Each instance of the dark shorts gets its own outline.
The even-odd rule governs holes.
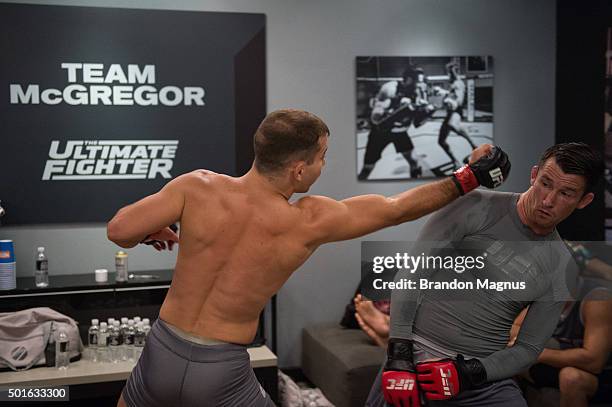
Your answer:
[[[511,378],[489,383],[476,389],[469,390],[461,393],[456,397],[451,400],[441,401],[428,401],[427,407],[492,407],[496,406],[505,407],[527,407],[527,404],[517,384]],[[373,385],[367,400],[366,407],[387,407],[381,388],[381,380],[382,368]]]
[[[401,153],[408,152],[414,149],[414,146],[407,132],[408,131],[395,133],[390,131],[374,130],[374,129],[369,133],[364,159],[364,164],[375,164],[381,157],[382,152],[389,144],[393,143],[397,153]]]
[[[123,398],[129,407],[168,406],[275,406],[258,382],[250,365],[250,358],[245,346],[227,343],[212,345],[203,345],[185,340],[170,330],[164,322],[158,319],[151,330],[142,354],[131,374],[123,391]]]

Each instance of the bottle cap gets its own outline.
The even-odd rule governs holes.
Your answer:
[[[37,250],[39,252],[43,252],[45,249],[45,247],[38,247]]]
[[[128,324],[129,326],[133,326],[134,324],[134,320],[130,319],[129,321],[128,319]]]
[[[121,320],[121,324],[127,324],[128,320],[128,318],[126,317],[122,317]]]
[[[121,326],[120,325],[120,322],[116,320],[114,322],[114,326],[117,327]]]
[[[139,322],[136,324],[137,328],[142,328],[144,324],[142,323],[144,322]]]
[[[91,325],[97,325],[99,324],[99,320],[97,319],[92,319],[91,321]]]
[[[105,322],[101,322],[100,325],[101,328],[105,328],[107,327],[107,323]]]
[[[149,318],[144,318],[142,321],[144,325],[150,325],[150,322]]]
[[[141,317],[140,316],[136,316],[134,317],[133,318],[134,322],[137,323],[141,321]]]

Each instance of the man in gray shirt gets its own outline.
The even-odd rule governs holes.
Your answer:
[[[570,254],[556,231],[556,225],[576,210],[586,207],[594,198],[593,189],[602,171],[601,162],[596,153],[583,143],[566,143],[548,148],[531,172],[531,187],[523,194],[477,191],[436,212],[422,229],[413,250],[416,255],[434,253],[433,247],[458,247],[458,243],[476,245],[487,254],[487,267],[464,273],[460,278],[465,282],[488,279],[492,282],[522,282],[524,289],[501,291],[486,289],[472,290],[462,297],[456,292],[433,290],[393,290],[391,298],[391,325],[387,361],[373,386],[367,406],[380,406],[385,402],[395,406],[419,406],[422,398],[430,401],[428,405],[477,406],[527,406],[519,390],[510,378],[535,362],[554,329],[564,302],[572,289],[565,284],[573,279],[565,273],[574,273]],[[517,339],[512,347],[507,347],[509,332],[515,318],[526,306],[530,306]],[[418,279],[436,280],[445,270],[419,270]],[[399,270],[395,280],[416,278],[407,270]],[[462,299],[455,302],[451,295]]]

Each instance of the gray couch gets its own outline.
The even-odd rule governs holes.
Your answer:
[[[385,350],[373,344],[366,334],[358,329],[347,329],[333,323],[328,323],[308,327],[303,330],[302,339],[302,369],[307,378],[323,391],[324,395],[337,407],[359,407],[363,406],[375,378],[385,358]]]

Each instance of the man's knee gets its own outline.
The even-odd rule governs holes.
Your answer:
[[[591,394],[597,389],[597,379],[595,375],[580,369],[572,367],[565,367],[560,370],[559,375],[559,388],[562,393],[573,393],[579,391]]]

